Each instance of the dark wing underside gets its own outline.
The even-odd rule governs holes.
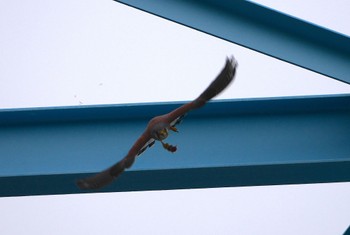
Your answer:
[[[99,173],[83,179],[77,181],[77,184],[80,189],[98,189],[103,187],[109,184],[128,168],[130,168],[135,160],[135,158],[148,148],[154,144],[154,139],[150,138],[148,131],[146,130],[135,143],[132,147],[128,153],[126,157],[107,169]]]
[[[165,115],[165,119],[170,123],[176,121],[179,117],[183,118],[186,114],[188,112],[194,109],[200,108],[204,105],[210,100],[222,92],[233,80],[236,72],[237,62],[233,56],[230,58],[226,58],[226,62],[224,67],[211,84],[206,88],[204,92],[202,92],[200,96],[193,101],[189,103],[185,104],[171,112]]]
[[[225,66],[216,78],[207,88],[197,99],[198,101],[198,99],[202,100],[206,102],[210,100],[216,96],[220,93],[231,83],[234,78],[235,72],[236,72],[237,62],[234,57],[226,58],[226,62]]]
[[[137,155],[138,156],[142,154],[145,150],[151,147],[155,144],[155,139],[151,138],[139,151]]]
[[[169,126],[174,127],[182,123],[183,119],[186,115],[186,113],[178,117],[169,124],[171,125]]]
[[[90,189],[88,190],[94,189],[98,189],[103,187],[109,184],[115,179],[125,170],[125,166],[124,165],[123,160],[122,160],[117,163],[111,167],[99,173],[87,178],[81,179],[77,181],[77,184],[80,189]]]

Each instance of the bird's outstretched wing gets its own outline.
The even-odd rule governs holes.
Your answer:
[[[145,150],[151,147],[155,144],[155,139],[151,138],[142,148],[138,151],[137,156],[141,155]]]
[[[173,127],[180,123],[187,112],[193,109],[199,108],[205,104],[208,101],[223,91],[233,80],[236,70],[237,63],[234,57],[226,58],[226,64],[222,70],[216,78],[198,98],[191,102],[180,107],[169,113],[159,117],[163,122],[167,122],[172,127]],[[134,144],[126,156],[121,160],[112,166],[105,170],[88,178],[82,179],[77,182],[78,187],[82,189],[98,189],[110,183],[122,173],[126,169],[131,167],[136,157],[143,153],[145,150],[153,145],[155,141],[152,137],[148,127],[145,131]]]
[[[135,143],[129,152],[128,155],[114,165],[103,171],[90,177],[79,180],[77,184],[80,189],[98,189],[103,187],[111,183],[115,179],[122,173],[123,173],[125,169],[131,167],[132,164],[137,156],[141,155],[145,150],[153,146],[155,142],[155,139],[149,137],[147,130]],[[183,116],[181,116],[176,119],[170,124],[173,128],[180,123],[181,123]]]
[[[125,166],[124,165],[123,160],[122,160],[117,163],[111,167],[99,173],[87,178],[81,179],[77,181],[77,185],[80,189],[87,190],[99,189],[109,184],[116,178],[125,170]]]
[[[211,84],[202,92],[198,98],[191,102],[183,105],[169,113],[165,115],[166,120],[170,123],[177,119],[177,118],[182,117],[191,110],[199,108],[206,104],[210,100],[216,96],[224,90],[233,80],[235,76],[237,66],[237,62],[233,56],[229,58],[226,58],[226,62],[224,67]]]
[[[135,160],[136,157],[143,153],[146,149],[154,144],[154,139],[152,139],[147,129],[146,130],[133,145],[126,156],[121,160],[112,166],[101,172],[92,176],[83,179],[77,180],[77,184],[80,189],[98,189],[103,187],[109,184],[128,168],[130,168]]]
[[[216,78],[207,88],[196,100],[200,101],[205,102],[205,103],[213,98],[223,91],[233,80],[235,75],[237,64],[237,62],[233,56],[229,57],[231,58],[226,58],[226,63],[224,67],[221,72],[220,72]],[[199,101],[200,106],[194,108],[202,107]]]

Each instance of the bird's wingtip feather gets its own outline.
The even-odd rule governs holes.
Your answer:
[[[233,54],[231,56],[227,57],[227,60],[231,63],[232,67],[234,67],[235,68],[238,64],[236,59]]]
[[[89,189],[90,187],[91,186],[87,183],[89,182],[87,182],[83,179],[79,180],[76,182],[77,186],[81,189]]]
[[[99,173],[86,178],[81,179],[76,182],[77,185],[80,189],[85,190],[94,190],[99,189],[109,184],[114,180],[123,172],[125,168],[124,161],[121,161],[109,168]]]

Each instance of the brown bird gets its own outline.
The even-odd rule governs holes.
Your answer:
[[[226,63],[224,67],[213,82],[209,86],[200,96],[191,102],[183,105],[169,113],[152,118],[149,122],[144,132],[137,140],[123,159],[107,169],[99,173],[87,178],[79,180],[77,184],[80,189],[98,189],[110,183],[120,175],[126,169],[131,167],[134,162],[136,157],[138,156],[154,144],[156,140],[161,142],[165,149],[171,152],[176,152],[177,147],[164,142],[163,140],[167,138],[170,130],[171,131],[177,132],[176,125],[180,123],[185,114],[191,110],[199,108],[211,99],[220,93],[230,84],[234,77],[236,72],[237,62],[233,56],[226,59]]]

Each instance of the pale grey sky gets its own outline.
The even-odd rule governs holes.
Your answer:
[[[52,1],[38,0],[34,2],[14,0],[0,3],[0,27],[2,34],[0,48],[2,56],[0,58],[1,77],[0,96],[0,108],[59,106],[86,104],[108,104],[190,100],[202,91],[220,70],[227,55],[234,54],[239,62],[238,76],[234,84],[218,98],[224,99],[231,98],[266,97],[321,94],[350,93],[350,86],[326,77],[283,62],[236,45],[117,3],[109,0],[98,1],[94,0],[80,1]]]
[[[56,106],[87,104],[103,104],[189,100],[197,96],[209,83],[223,65],[226,55],[234,54],[239,62],[239,67],[236,82],[218,98],[238,98],[350,93],[350,86],[331,79],[179,25],[136,10],[109,0],[48,1],[44,0],[28,1],[0,1],[0,29],[2,33],[0,47],[0,108]],[[332,184],[256,187],[192,190],[175,190],[171,191],[24,197],[0,198],[2,234],[116,234],[173,234],[341,234],[350,223],[350,183]]]
[[[350,211],[350,183],[336,183],[330,184],[295,185],[226,188],[212,189],[180,190],[141,192],[108,193],[77,195],[43,196],[0,198],[1,218],[1,234],[33,234],[44,235],[80,234],[89,235],[102,234],[106,235],[113,234],[145,234],[153,235],[174,234],[191,235],[195,234],[208,235],[218,234],[223,235],[237,234],[242,235],[278,234],[296,235],[341,235],[349,225]]]

